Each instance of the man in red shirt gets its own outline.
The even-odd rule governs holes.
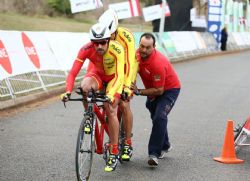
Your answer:
[[[167,126],[168,120],[167,116],[171,110],[174,105],[177,98],[179,94],[181,85],[177,75],[173,67],[166,57],[163,56],[160,52],[155,49],[155,37],[150,33],[144,33],[140,38],[140,42],[139,47],[136,52],[136,56],[139,63],[139,74],[146,89],[138,89],[136,85],[132,86],[136,95],[147,96],[146,106],[150,113],[153,125],[149,142],[148,147],[148,151],[149,157],[148,164],[151,166],[157,166],[159,158],[163,158],[166,152],[170,151],[171,147],[168,136]]]

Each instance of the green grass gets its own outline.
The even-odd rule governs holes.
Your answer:
[[[90,27],[97,21],[95,20],[91,20],[89,19],[84,22],[80,22],[79,20],[64,18],[55,17],[51,18],[52,17],[38,16],[27,16],[18,14],[8,13],[0,13],[0,30],[8,30],[29,31],[48,31],[69,32],[88,32]],[[138,31],[152,31],[152,29],[151,24],[147,23],[130,23],[126,22],[128,23],[121,23],[120,26],[123,26],[130,29],[130,30],[135,32]]]

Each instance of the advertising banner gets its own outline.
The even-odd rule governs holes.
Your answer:
[[[211,32],[215,38],[218,43],[220,42],[220,38],[221,22],[221,13],[222,5],[221,0],[209,0],[208,3],[208,32]]]
[[[47,40],[51,49],[57,60],[61,70],[70,70],[72,66],[74,61],[76,58],[78,53],[82,46],[89,42],[89,34],[87,33],[79,33],[59,32],[47,32],[46,35]],[[86,61],[83,66],[84,67],[88,66],[88,61]]]
[[[116,11],[118,18],[119,19],[123,19],[139,16],[141,15],[140,11],[140,7],[139,0],[130,0],[126,2],[115,3],[113,4],[109,4],[109,8],[112,9],[114,9]]]
[[[51,69],[58,70],[58,64],[55,58],[50,49],[47,41],[42,32],[29,32],[7,31],[0,31],[0,80],[1,80],[7,77],[29,72],[40,70],[46,70]]]
[[[102,0],[70,0],[71,7],[71,11],[72,13],[76,13],[80,12],[94,9],[98,8],[103,7],[103,5],[101,1]]]
[[[160,19],[162,15],[162,5],[160,4],[156,5],[155,5],[143,8],[143,15],[146,22],[149,21],[155,20],[156,19]],[[165,12],[165,16],[169,16],[171,15],[170,10],[168,4],[166,4]]]

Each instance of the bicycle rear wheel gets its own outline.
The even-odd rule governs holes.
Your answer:
[[[92,129],[93,127],[93,121],[92,121],[88,118],[89,119],[84,118],[81,123],[78,133],[77,143],[76,148],[76,153],[75,157],[76,171],[78,181],[83,181],[88,180],[90,176],[93,159],[94,149],[94,137]],[[85,128],[88,127],[90,126],[90,129],[88,130]]]

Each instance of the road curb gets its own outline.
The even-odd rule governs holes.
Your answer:
[[[57,87],[48,91],[37,93],[33,93],[30,95],[20,97],[5,101],[1,101],[0,108],[0,112],[4,111],[8,109],[12,109],[24,106],[28,104],[30,104],[39,101],[43,100],[56,96],[58,96],[58,100],[59,99],[59,95],[65,91],[65,86],[59,86],[61,87]]]

